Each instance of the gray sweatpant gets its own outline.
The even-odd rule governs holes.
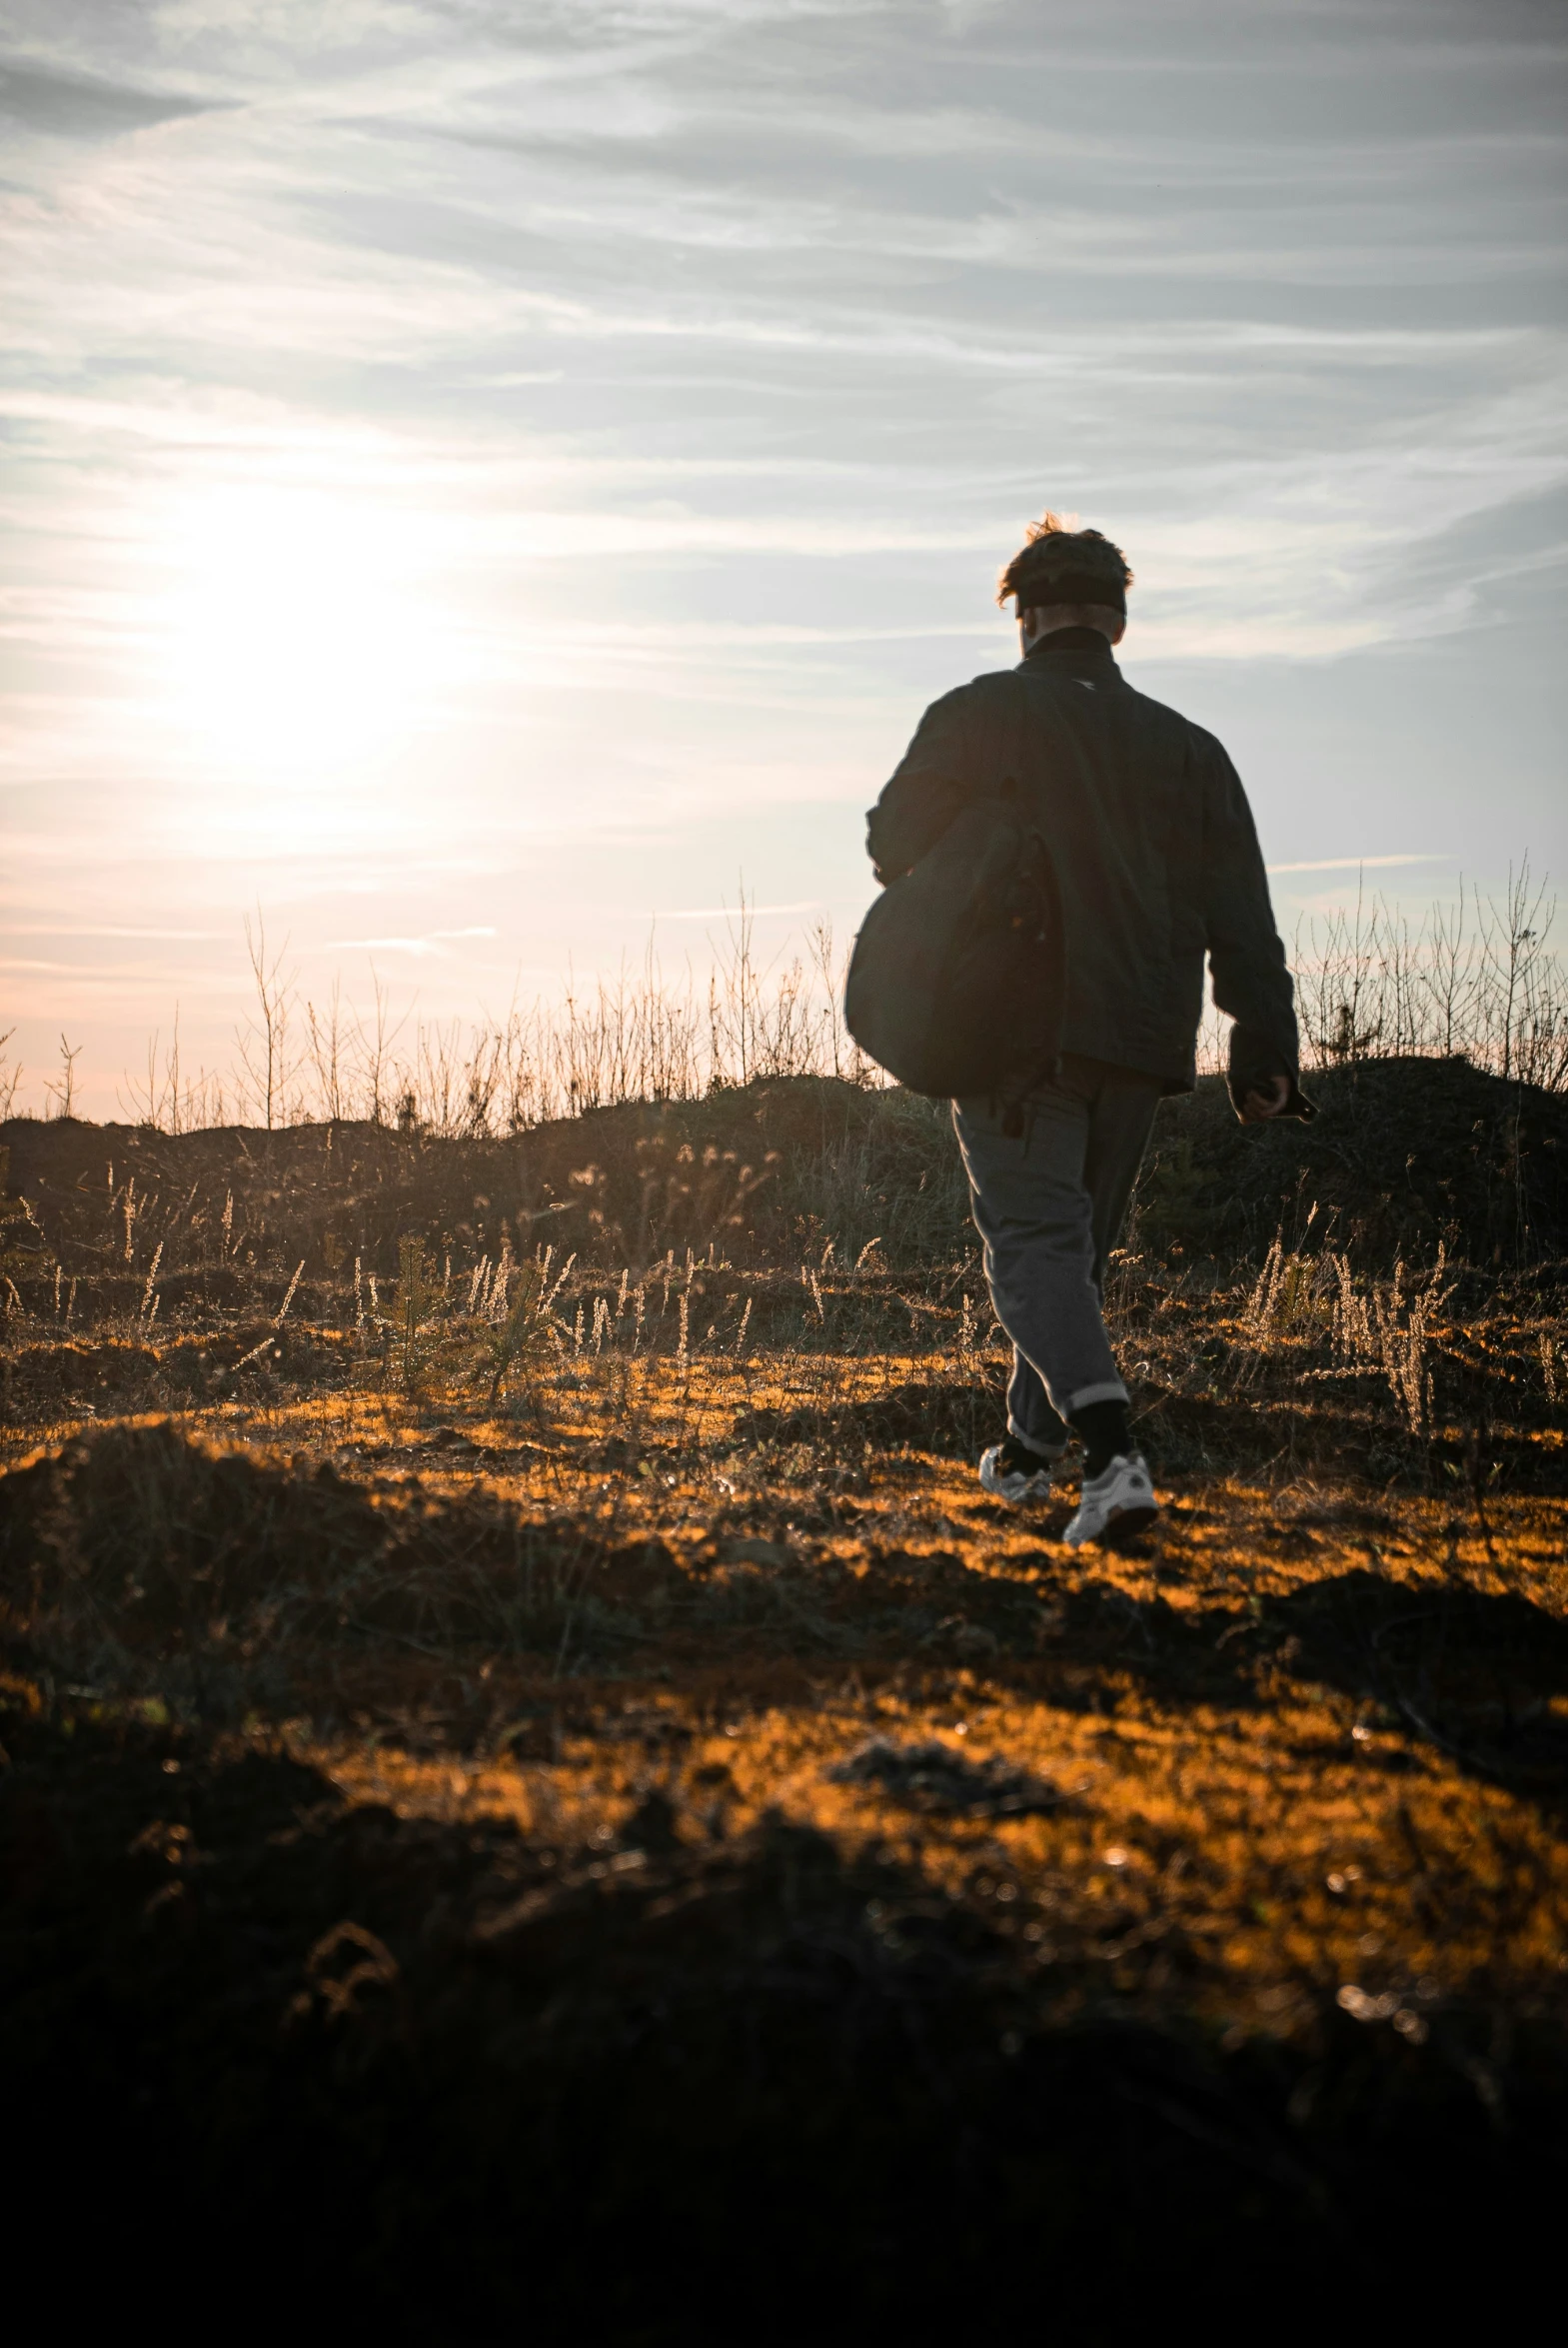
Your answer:
[[[1053,1455],[1068,1442],[1066,1414],[1088,1402],[1126,1398],[1104,1327],[1100,1300],[1106,1258],[1119,1233],[1161,1092],[1157,1081],[1110,1065],[1067,1056],[1053,1079],[1035,1089],[1025,1104],[1023,1135],[1008,1139],[995,1106],[976,1098],[953,1103],[954,1125],[970,1185],[973,1217],[983,1242],[985,1271],[994,1312],[1015,1347],[1007,1397],[1008,1431],[1038,1452]]]

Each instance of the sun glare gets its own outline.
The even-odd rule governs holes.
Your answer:
[[[174,725],[222,767],[257,778],[299,783],[361,768],[392,741],[409,719],[429,630],[413,554],[399,518],[331,493],[256,486],[206,494],[186,508],[169,550],[173,575],[162,632],[164,681]]]

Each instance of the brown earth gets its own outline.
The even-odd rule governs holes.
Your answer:
[[[1544,1260],[1387,1267],[1369,1212],[1360,1251],[1217,1252],[1195,1183],[1171,1238],[1158,1158],[1110,1301],[1167,1512],[1132,1553],[1062,1547],[1072,1490],[1020,1517],[978,1492],[972,1456],[995,1429],[1001,1364],[970,1254],[931,1240],[929,1190],[950,1175],[912,1108],[929,1181],[901,1203],[902,1255],[809,1222],[844,1168],[795,1169],[797,1227],[729,1246],[715,1217],[634,1258],[619,1209],[508,1352],[470,1280],[520,1229],[451,1232],[454,1265],[382,1255],[377,1307],[309,1233],[353,1235],[354,1183],[269,1191],[265,1246],[221,1225],[236,1153],[216,1136],[144,1142],[158,1198],[211,1148],[210,1221],[124,1213],[122,1140],[80,1129],[12,1177],[37,1219],[12,1218],[0,1544],[4,2045],[20,2239],[56,2221],[61,2178],[93,2222],[78,2308],[159,2260],[273,2312],[466,2342],[520,2321],[619,2342],[846,2334],[1170,2309],[1185,2288],[1205,2307],[1418,2310],[1544,2262],[1562,2192],[1568,2025],[1568,1607],[1560,1286]],[[113,1148],[119,1197],[61,1206],[71,1169]],[[1351,1343],[1361,1308],[1399,1338],[1375,1358]],[[322,1134],[245,1145],[322,1151]]]

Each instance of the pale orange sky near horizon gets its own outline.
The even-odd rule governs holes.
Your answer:
[[[1125,672],[1221,734],[1249,784],[1285,930],[1366,882],[1412,907],[1518,864],[1564,873],[1564,32],[1559,11],[1531,0],[1363,0],[1359,6],[1109,0],[1089,18],[1052,0],[634,0],[507,6],[485,0],[125,0],[63,11],[23,0],[0,27],[4,267],[0,1026],[28,1068],[19,1105],[41,1110],[63,1028],[89,1114],[117,1115],[149,1031],[178,1015],[189,1060],[224,1061],[248,990],[242,920],[260,906],[311,993],[368,998],[371,966],[426,1018],[494,1011],[645,951],[702,969],[744,878],[767,954],[824,914],[846,942],[870,893],[861,819],[929,698],[1016,651],[990,590],[1027,517],[1050,502],[1117,536],[1137,571]]]

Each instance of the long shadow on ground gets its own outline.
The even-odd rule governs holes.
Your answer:
[[[1554,1491],[1562,1486],[1563,1464],[1555,1450],[1533,1440],[1529,1428],[1486,1426],[1483,1459],[1477,1460],[1478,1435],[1411,1438],[1380,1402],[1342,1403],[1324,1398],[1324,1388],[1287,1394],[1187,1395],[1144,1379],[1133,1383],[1134,1421],[1137,1438],[1162,1475],[1235,1472],[1284,1463],[1297,1471],[1327,1465],[1340,1477],[1398,1466],[1415,1478],[1454,1469],[1474,1479],[1479,1471],[1504,1489]],[[1000,1378],[989,1381],[909,1382],[860,1401],[751,1408],[736,1415],[731,1436],[739,1446],[808,1444],[817,1456],[859,1458],[908,1448],[973,1462],[1000,1433],[1006,1416]],[[1381,1375],[1368,1371],[1369,1398],[1382,1388]]]
[[[1469,1773],[1559,1805],[1568,1802],[1568,1724],[1553,1712],[1551,1699],[1568,1691],[1568,1623],[1518,1595],[1435,1585],[1413,1588],[1358,1568],[1258,1602],[1246,1615],[1233,1608],[1175,1609],[1161,1597],[1140,1605],[1117,1588],[1090,1585],[1062,1598],[1059,1640],[1077,1668],[1072,1685],[1051,1693],[1051,1700],[1078,1709],[1099,1700],[1094,1678],[1080,1676],[1084,1663],[1135,1679],[1165,1699],[1271,1709],[1279,1698],[1270,1676],[1277,1665],[1296,1681],[1325,1686],[1386,1710],[1412,1738],[1446,1754]]]
[[[586,1667],[647,1652],[657,1622],[660,1654],[830,1656],[891,1665],[978,1662],[992,1679],[1071,1710],[1102,1707],[1114,1682],[1134,1678],[1165,1702],[1270,1703],[1277,1671],[1390,1709],[1408,1733],[1472,1772],[1556,1803],[1568,1792],[1568,1729],[1552,1702],[1568,1691],[1568,1625],[1522,1596],[1433,1584],[1414,1587],[1363,1569],[1305,1581],[1287,1595],[1197,1609],[1091,1582],[1041,1608],[1043,1551],[981,1574],[946,1552],[879,1551],[866,1571],[795,1545],[744,1541],[683,1567],[657,1535],[607,1540],[602,1523],[566,1513],[541,1521],[481,1488],[448,1497],[405,1489],[390,1501],[322,1468],[212,1450],[167,1425],[109,1429],[5,1478],[0,1490],[0,1582],[16,1656],[71,1681],[102,1663],[119,1694],[145,1692],[147,1671],[196,1718],[231,1724],[259,1701],[290,1701],[291,1675],[317,1654],[360,1651],[378,1639],[458,1656],[583,1656]],[[1317,1539],[1308,1514],[1271,1528],[1280,1555],[1309,1555]]]

